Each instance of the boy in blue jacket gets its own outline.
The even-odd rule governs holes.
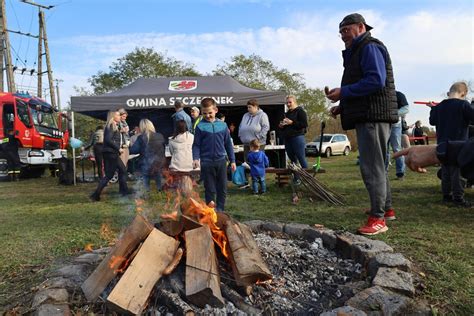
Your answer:
[[[250,172],[252,179],[252,187],[254,195],[259,194],[259,183],[260,185],[260,193],[264,194],[266,191],[265,172],[265,168],[269,166],[269,161],[266,155],[263,151],[259,151],[260,145],[257,139],[255,139],[250,142],[250,151],[247,158],[248,163],[250,166]]]
[[[193,168],[201,168],[201,179],[203,180],[205,191],[205,201],[208,205],[212,202],[216,201],[216,211],[224,211],[225,202],[227,190],[227,180],[226,155],[230,161],[233,173],[236,170],[235,157],[229,130],[225,122],[215,118],[218,111],[216,103],[212,98],[204,98],[201,103],[203,118],[196,127],[192,149],[193,159]]]
[[[468,92],[468,88],[466,82],[456,82],[451,87],[448,93],[448,99],[446,99],[436,106],[432,107],[430,114],[430,124],[436,126],[437,140],[438,144],[449,141],[464,141],[468,139],[468,128],[470,121],[474,121],[474,110],[465,99]],[[472,203],[464,199],[464,192],[460,177],[460,171],[459,167],[442,164],[442,182],[443,202],[452,203],[456,206],[465,207],[471,207]]]

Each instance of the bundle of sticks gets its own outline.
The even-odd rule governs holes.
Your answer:
[[[305,170],[298,165],[293,163],[289,163],[288,168],[293,172],[295,176],[299,177],[299,178],[304,186],[311,194],[320,199],[331,203],[335,205],[344,205],[344,199],[342,196],[328,188],[328,187],[319,181]]]

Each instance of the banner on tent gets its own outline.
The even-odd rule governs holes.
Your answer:
[[[128,107],[135,108],[157,107],[161,107],[174,106],[176,101],[181,101],[185,105],[200,105],[202,100],[207,96],[185,96],[186,97],[172,97],[164,98],[166,97],[144,98],[131,98],[127,99],[126,103]],[[232,96],[208,96],[208,97],[213,99],[219,105],[230,105],[234,104]]]

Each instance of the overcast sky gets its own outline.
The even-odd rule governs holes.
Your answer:
[[[56,6],[46,12],[47,28],[54,77],[61,80],[61,98],[64,104],[74,93],[73,86],[88,87],[87,79],[99,71],[107,71],[112,62],[138,47],[152,48],[182,61],[193,63],[198,71],[207,73],[237,54],[256,54],[270,60],[277,66],[302,74],[310,87],[338,86],[342,72],[341,50],[345,47],[338,36],[338,24],[345,15],[355,12],[363,14],[368,24],[374,27],[371,34],[386,43],[392,58],[397,89],[405,93],[411,104],[411,111],[408,117],[409,124],[419,119],[428,124],[429,108],[419,105],[412,105],[413,101],[441,100],[452,83],[457,80],[473,80],[474,2],[470,0],[453,0],[447,1],[431,0],[365,1],[343,0],[338,1],[300,0],[287,1],[269,0],[209,0],[181,1],[137,0],[133,1],[115,0],[67,0],[41,1],[36,3]],[[16,0],[7,0],[8,29],[38,34],[37,9]],[[34,68],[37,54],[37,41],[11,33],[14,63],[21,67]],[[16,81],[23,89],[36,90],[36,77],[20,76]]]

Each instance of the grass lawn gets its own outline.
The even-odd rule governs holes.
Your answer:
[[[134,200],[119,197],[117,185],[110,187],[101,202],[91,203],[86,196],[96,187],[94,183],[71,186],[58,186],[56,179],[43,176],[43,178],[0,184],[0,310],[28,295],[30,288],[42,281],[47,273],[57,262],[82,250],[86,244],[91,243],[97,248],[109,244],[133,217],[135,212]],[[469,315],[474,311],[474,210],[451,208],[441,203],[440,183],[436,176],[436,168],[431,168],[426,176],[408,172],[405,181],[392,181],[392,193],[398,220],[389,224],[389,232],[373,237],[386,242],[414,262],[426,286],[422,296],[442,314]],[[363,212],[369,205],[368,197],[355,162],[356,153],[345,157],[332,157],[321,161],[327,173],[318,175],[319,179],[345,197],[348,205],[336,207],[323,202],[312,202],[304,198],[295,206],[290,203],[291,193],[289,188],[280,189],[274,184],[272,176],[268,174],[269,192],[263,196],[252,196],[249,192],[230,187],[226,207],[229,213],[242,220],[257,219],[268,219],[286,222],[317,223],[333,229],[342,229],[354,232],[367,219]],[[152,219],[165,210],[166,194],[154,193],[143,207]],[[474,201],[474,189],[466,189],[466,198]],[[391,179],[395,178],[393,166],[390,171]]]

